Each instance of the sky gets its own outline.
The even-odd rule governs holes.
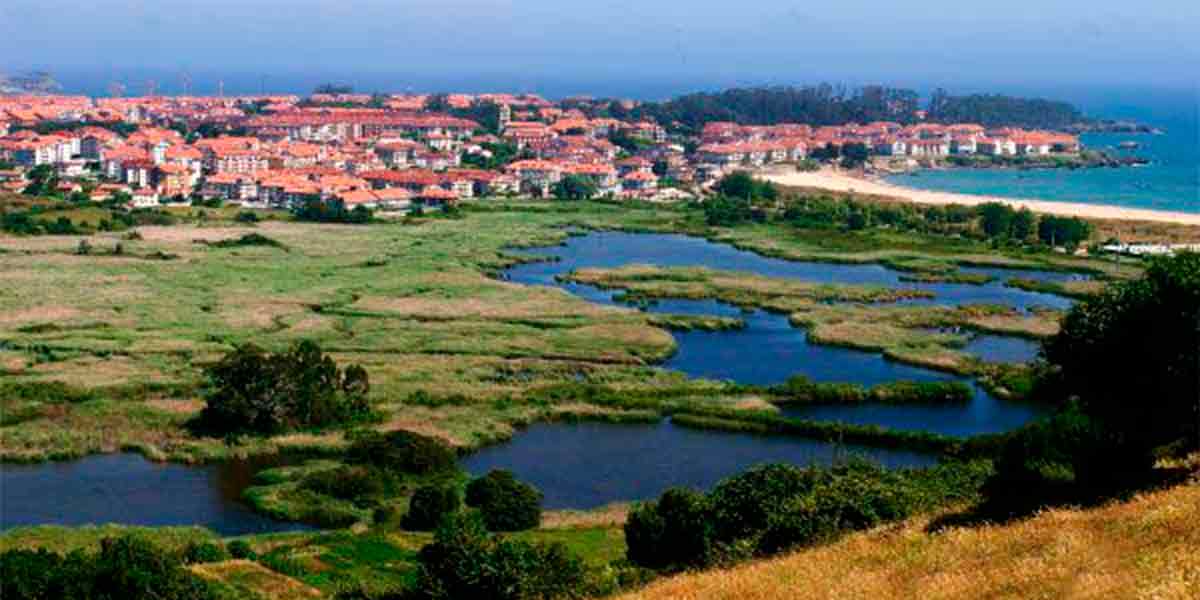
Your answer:
[[[70,87],[101,87],[111,79],[138,85],[153,77],[161,91],[178,91],[187,72],[196,92],[225,80],[230,87],[275,89],[334,79],[381,92],[436,87],[463,89],[503,86],[522,92],[553,86],[560,92],[603,94],[636,88],[649,95],[737,85],[835,82],[851,84],[878,83],[916,87],[941,85],[955,91],[982,91],[996,88],[1088,85],[1194,87],[1200,74],[1200,3],[1195,0],[1003,0],[815,1],[603,0],[131,0],[1,0],[0,5],[0,70],[47,69]]]

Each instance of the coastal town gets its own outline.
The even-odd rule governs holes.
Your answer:
[[[314,93],[304,98],[299,95],[99,97],[56,95],[14,95],[0,97],[0,189],[17,193],[29,188],[31,178],[53,172],[54,194],[101,202],[115,199],[134,209],[217,200],[253,208],[292,209],[308,197],[340,201],[348,210],[360,206],[384,212],[441,207],[471,197],[514,196],[626,199],[672,201],[700,198],[717,179],[734,171],[784,167],[815,168],[821,161],[859,168],[867,157],[919,161],[955,156],[1031,157],[1080,154],[1079,137],[1067,133],[969,124],[876,122],[825,126],[791,123],[757,126],[718,121],[705,123],[698,131],[682,132],[674,124],[606,116],[615,103],[627,115],[637,102],[573,98],[555,102],[533,94],[405,95]]]

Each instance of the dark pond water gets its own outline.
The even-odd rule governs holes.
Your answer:
[[[70,462],[29,465],[0,464],[0,529],[31,525],[52,524],[73,526],[110,523],[144,526],[200,525],[223,535],[235,535],[309,529],[303,525],[276,521],[253,512],[241,499],[242,491],[251,484],[254,473],[275,463],[238,461],[202,466],[154,463],[137,454],[126,453],[92,456]]]
[[[975,354],[991,362],[1018,363],[1030,362],[1036,358],[1041,345],[1035,341],[1018,337],[991,335],[975,335],[964,348],[968,352]]]
[[[653,498],[672,485],[708,489],[721,480],[754,465],[769,462],[786,462],[801,466],[830,464],[835,459],[857,454],[891,467],[933,465],[934,457],[911,452],[842,446],[794,438],[687,429],[665,421],[656,425],[620,425],[591,423],[569,424],[536,424],[517,434],[511,442],[484,449],[464,459],[463,466],[475,476],[500,468],[512,470],[518,478],[543,490],[546,508],[593,508],[613,502]]]
[[[786,316],[762,311],[747,311],[711,300],[702,301],[669,299],[645,307],[651,312],[740,317],[747,323],[742,330],[674,332],[678,350],[663,366],[697,377],[766,385],[782,382],[794,375],[803,375],[817,382],[856,382],[867,386],[898,380],[934,381],[962,379],[975,389],[975,400],[968,406],[895,407],[891,406],[813,407],[794,414],[811,418],[924,430],[953,435],[969,435],[1010,430],[1038,416],[1039,409],[1030,405],[997,400],[967,378],[887,360],[880,354],[809,343],[804,330],[791,326]],[[525,251],[545,256],[558,256],[561,260],[517,265],[507,271],[509,280],[527,284],[556,286],[596,303],[615,304],[616,291],[557,281],[556,276],[587,267],[611,268],[636,263],[670,266],[702,266],[829,283],[871,284],[931,290],[937,297],[919,302],[953,305],[961,303],[1001,303],[1024,309],[1033,306],[1070,307],[1069,299],[1005,287],[1002,282],[1009,277],[1066,281],[1077,274],[997,269],[963,269],[974,272],[985,272],[998,279],[986,285],[904,283],[897,272],[878,265],[849,265],[797,262],[763,257],[750,252],[688,236],[602,232],[570,238],[565,245]],[[965,349],[988,361],[1003,362],[1027,360],[1036,354],[1036,346],[1027,340],[997,336],[975,336]]]
[[[989,274],[995,280],[983,285],[903,282],[901,273],[876,264],[852,265],[793,261],[766,257],[725,244],[713,243],[701,238],[672,234],[638,234],[619,232],[595,232],[567,239],[566,245],[522,250],[521,253],[559,257],[561,261],[518,265],[506,271],[511,280],[529,284],[556,285],[555,276],[586,267],[611,268],[638,263],[665,266],[705,266],[715,269],[751,272],[770,277],[790,277],[821,283],[870,284],[931,291],[937,296],[931,300],[913,300],[908,303],[929,303],[945,305],[974,304],[1006,304],[1023,310],[1036,306],[1064,309],[1070,307],[1070,300],[1057,295],[1026,291],[1005,286],[1004,282],[1014,277],[1046,281],[1066,281],[1087,278],[1080,274],[1009,269],[964,267],[961,272]],[[597,302],[610,302],[611,294],[597,290],[580,290],[583,286],[563,286]]]

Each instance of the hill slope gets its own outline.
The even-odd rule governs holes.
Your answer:
[[[838,543],[723,571],[684,575],[665,580],[622,598],[626,600],[657,598],[735,599],[826,598],[1200,598],[1200,484],[1140,495],[1131,501],[1089,510],[1053,510],[1014,524],[950,530],[938,535],[923,532],[928,519],[847,537]]]

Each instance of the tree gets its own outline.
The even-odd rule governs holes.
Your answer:
[[[497,600],[546,600],[580,597],[586,594],[586,570],[582,562],[560,543],[549,544],[535,543],[509,538],[499,538],[489,533],[478,515],[460,514],[449,517],[437,530],[432,543],[423,547],[417,556],[418,567],[416,581],[411,597],[435,600],[454,600],[466,598]]]
[[[462,502],[457,489],[450,485],[425,485],[416,490],[410,500],[408,511],[402,519],[401,524],[405,529],[416,531],[426,531],[435,529],[445,516],[457,512]]]
[[[319,196],[311,195],[302,199],[292,211],[296,219],[303,221],[308,221],[332,223],[363,224],[371,222],[373,215],[371,210],[361,205],[355,207],[351,210],[347,210],[344,203],[338,199],[323,199]]]
[[[1011,224],[1011,237],[1016,240],[1021,241],[1027,241],[1036,231],[1038,218],[1028,207],[1022,207],[1013,217]]]
[[[68,598],[82,600],[107,600],[116,598],[134,600],[215,600],[220,596],[212,585],[185,568],[178,554],[166,551],[135,535],[102,539],[99,553],[89,554],[78,550],[64,556],[46,551],[10,550],[0,553],[0,596],[6,600],[39,600],[55,598]]]
[[[843,146],[841,150],[842,157],[840,165],[844,168],[849,169],[861,167],[869,159],[869,151],[866,145],[862,143],[848,143]]]
[[[1111,473],[1149,469],[1159,448],[1184,446],[1187,439],[1197,437],[1197,413],[1200,403],[1200,254],[1184,253],[1171,258],[1153,259],[1141,280],[1109,284],[1104,293],[1077,303],[1063,320],[1060,332],[1043,344],[1043,356],[1056,369],[1049,384],[1062,396],[1079,398],[1082,413],[1096,422],[1105,444],[1113,449],[1108,460],[1095,466]]]
[[[729,197],[721,195],[707,199],[704,203],[703,207],[707,224],[716,227],[732,227],[755,219],[755,213],[750,204],[746,199],[738,197]]]
[[[979,205],[978,210],[980,217],[980,227],[989,238],[1000,238],[1009,237],[1013,229],[1013,223],[1016,212],[1009,206],[1003,203],[995,202],[990,202]]]
[[[517,480],[511,472],[504,470],[493,470],[484,476],[471,481],[466,488],[466,505],[478,508],[489,530],[494,531],[519,531],[536,527],[540,524],[542,494],[530,485]]]
[[[323,83],[314,88],[314,94],[336,95],[349,94],[354,92],[353,86],[345,84],[327,83]]]
[[[24,189],[22,193],[25,195],[36,196],[51,196],[57,194],[58,176],[53,166],[44,164],[35,167],[29,170],[26,176],[30,183]]]
[[[715,191],[729,197],[748,200],[759,199],[774,201],[778,196],[778,190],[772,183],[755,179],[748,173],[744,171],[736,171],[721,178],[714,186]]]
[[[1037,234],[1040,241],[1051,246],[1061,246],[1072,248],[1090,238],[1094,229],[1091,223],[1076,217],[1063,217],[1051,215],[1045,215],[1038,222]]]
[[[401,473],[415,475],[428,475],[453,470],[457,464],[457,456],[454,450],[444,442],[435,438],[403,430],[397,430],[385,433],[370,431],[354,434],[347,455],[347,461],[353,464],[368,464]]]
[[[597,193],[597,188],[591,179],[581,175],[573,174],[567,174],[552,186],[552,192],[555,198],[562,200],[586,200],[592,198]]]
[[[210,382],[206,405],[194,423],[201,429],[216,433],[251,433],[272,434],[304,427],[318,427],[347,422],[370,413],[367,395],[369,387],[365,370],[353,365],[344,371],[312,341],[300,341],[284,352],[270,353],[252,344],[240,345],[206,371]]]
[[[706,498],[698,492],[679,488],[672,488],[663,493],[658,500],[637,505],[630,513],[624,526],[628,560],[640,566],[656,569],[671,569],[706,566],[711,562],[713,551],[712,524],[708,514],[708,504]]]

